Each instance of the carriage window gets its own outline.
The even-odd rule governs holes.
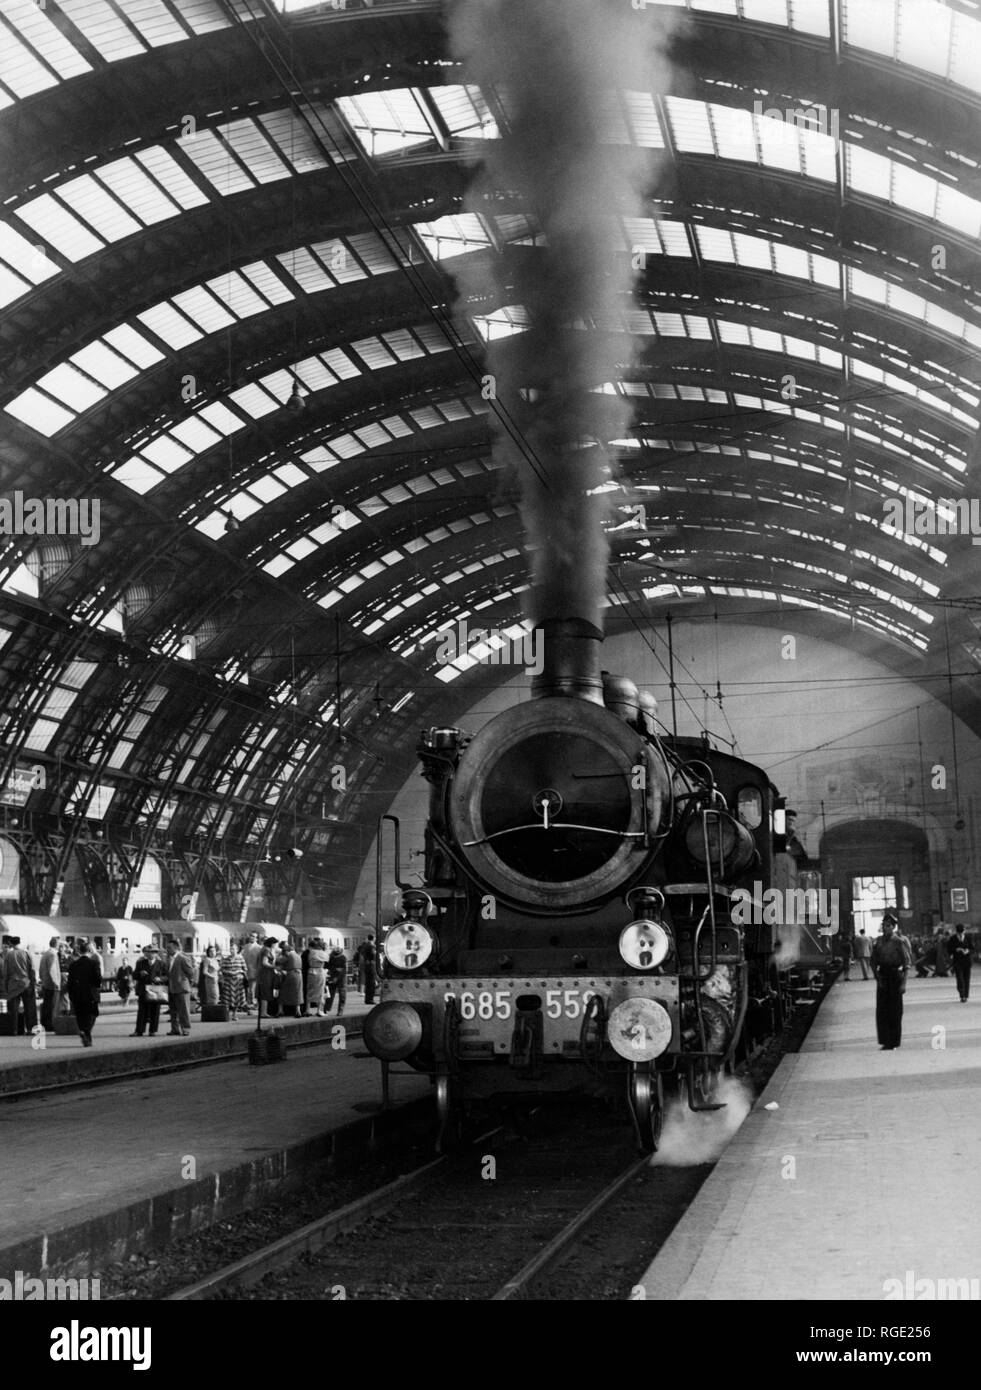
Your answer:
[[[103,944],[104,938],[101,936],[94,936],[93,941],[95,950],[100,951],[104,950]]]
[[[738,819],[747,829],[754,830],[759,827],[762,821],[762,797],[758,788],[752,787],[743,787],[738,794],[737,805]]]
[[[108,950],[115,951],[116,947],[116,938],[114,937],[107,938],[108,942]]]

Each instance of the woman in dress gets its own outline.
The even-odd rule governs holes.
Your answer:
[[[257,993],[259,1002],[260,1016],[275,1017],[279,1012],[279,999],[278,995],[279,977],[275,948],[277,943],[275,938],[267,938],[263,945],[258,961]]]
[[[247,967],[236,942],[232,941],[227,955],[223,956],[220,963],[220,994],[222,1004],[228,1009],[230,1021],[237,1021],[237,1011],[247,1011],[246,995]]]
[[[302,985],[302,964],[300,956],[288,942],[282,942],[280,949],[280,955],[277,964],[282,976],[280,987],[280,1004],[284,1015],[295,1017],[299,1016],[303,996]]]
[[[219,964],[216,948],[212,946],[208,946],[200,964],[198,982],[198,995],[201,1006],[215,1005],[219,1004]]]
[[[308,969],[305,1000],[308,1011],[316,1017],[324,1012],[323,1007],[326,982],[326,969],[328,957],[324,941],[319,937],[312,940],[308,953]]]

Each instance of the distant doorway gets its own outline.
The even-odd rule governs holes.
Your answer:
[[[880,934],[882,915],[888,909],[896,909],[896,879],[890,875],[876,876],[857,876],[852,878],[852,910],[855,932],[863,930],[870,938]]]
[[[834,826],[821,836],[819,853],[823,886],[838,890],[840,911],[852,913],[855,933],[864,930],[868,938],[880,935],[883,912],[887,910],[897,911],[902,929],[919,930],[934,905],[934,899],[928,839],[921,827],[899,819],[861,817]]]

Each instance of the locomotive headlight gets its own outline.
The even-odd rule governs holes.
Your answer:
[[[434,937],[427,927],[413,921],[405,921],[394,925],[385,938],[383,949],[386,960],[396,969],[406,971],[417,969],[426,963],[432,955],[434,947]]]
[[[650,970],[656,968],[669,954],[671,944],[669,935],[663,926],[658,922],[646,919],[631,921],[624,929],[619,937],[619,948],[622,959],[631,969]]]

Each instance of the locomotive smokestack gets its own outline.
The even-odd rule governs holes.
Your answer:
[[[600,651],[603,635],[600,629],[580,618],[550,618],[542,622],[543,669],[532,681],[532,697],[562,696],[585,699],[603,705],[603,684],[600,672]]]

